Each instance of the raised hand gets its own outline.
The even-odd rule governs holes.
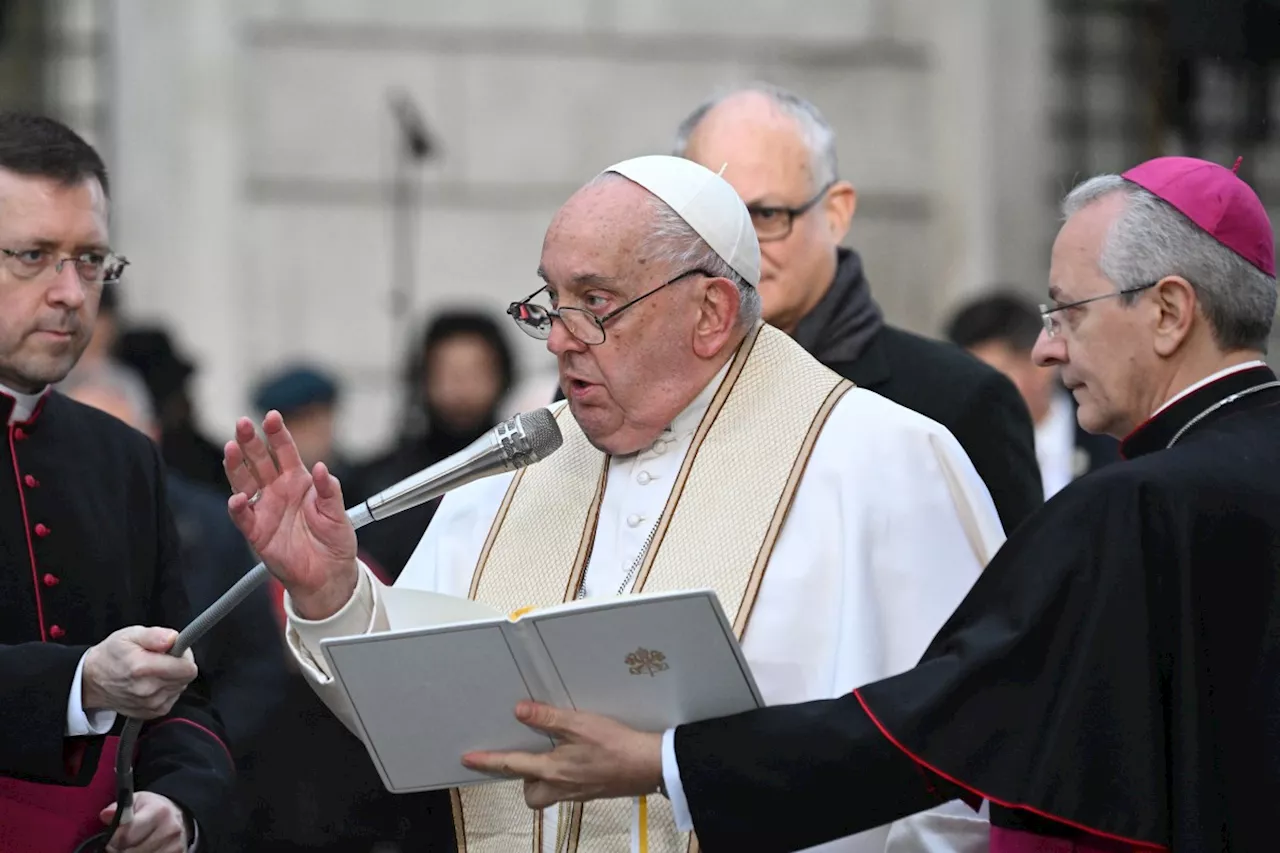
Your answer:
[[[224,468],[233,491],[228,506],[231,518],[275,577],[287,588],[298,616],[309,619],[324,619],[336,612],[350,597],[358,578],[355,531],[346,514],[339,481],[319,462],[308,472],[279,412],[270,411],[262,422],[265,444],[248,418],[238,420],[234,439],[224,447]]]

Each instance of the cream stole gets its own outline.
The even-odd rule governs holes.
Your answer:
[[[743,342],[696,432],[631,591],[713,588],[741,639],[766,566],[812,448],[830,411],[852,384],[818,363],[784,333],[762,324]],[[469,596],[506,612],[555,604],[575,598],[588,562],[608,471],[609,457],[591,446],[564,405],[556,413],[565,443],[550,461],[521,470],[505,495],[475,569]],[[625,853],[631,850],[633,818],[640,811],[640,851],[669,853],[697,850],[696,840],[677,830],[669,803],[660,796],[559,806],[557,853]],[[542,850],[543,813],[530,811],[523,801],[522,782],[514,781],[453,790],[454,819],[460,853],[505,853]]]

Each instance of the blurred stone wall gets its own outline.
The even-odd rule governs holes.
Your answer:
[[[733,83],[763,78],[792,88],[816,102],[838,130],[842,173],[858,188],[860,201],[848,243],[864,253],[873,291],[894,323],[932,334],[957,298],[997,280],[1042,292],[1053,216],[1044,104],[1048,73],[1043,0],[659,0],[561,0],[527,3],[510,0],[339,2],[335,0],[110,0],[58,0],[68,25],[97,32],[109,47],[95,66],[67,76],[68,115],[92,125],[105,122],[100,138],[115,175],[115,243],[133,260],[125,300],[130,315],[167,321],[202,366],[196,390],[207,428],[220,439],[247,405],[246,390],[262,370],[297,356],[339,368],[348,387],[342,438],[359,453],[387,440],[397,406],[402,348],[428,312],[444,305],[477,302],[495,311],[532,291],[543,232],[551,214],[577,186],[613,161],[666,149],[677,121],[707,93]],[[410,311],[395,310],[392,190],[399,136],[387,94],[402,89],[423,114],[439,155],[412,171],[417,181]],[[543,348],[511,329],[526,375],[554,368]]]

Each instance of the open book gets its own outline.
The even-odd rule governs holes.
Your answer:
[[[392,631],[324,640],[320,645],[330,672],[353,706],[362,737],[388,791],[404,793],[496,781],[461,765],[461,755],[473,750],[547,751],[555,745],[548,737],[516,721],[515,704],[524,699],[606,715],[639,730],[658,732],[679,724],[731,714],[763,706],[760,694],[716,595],[708,590],[633,595],[563,604],[509,617],[477,602],[429,592],[391,589],[385,600]]]

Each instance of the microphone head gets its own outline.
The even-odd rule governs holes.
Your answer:
[[[519,414],[498,426],[499,439],[507,460],[517,468],[540,461],[559,449],[563,442],[563,436],[554,416],[546,407],[529,412]]]

